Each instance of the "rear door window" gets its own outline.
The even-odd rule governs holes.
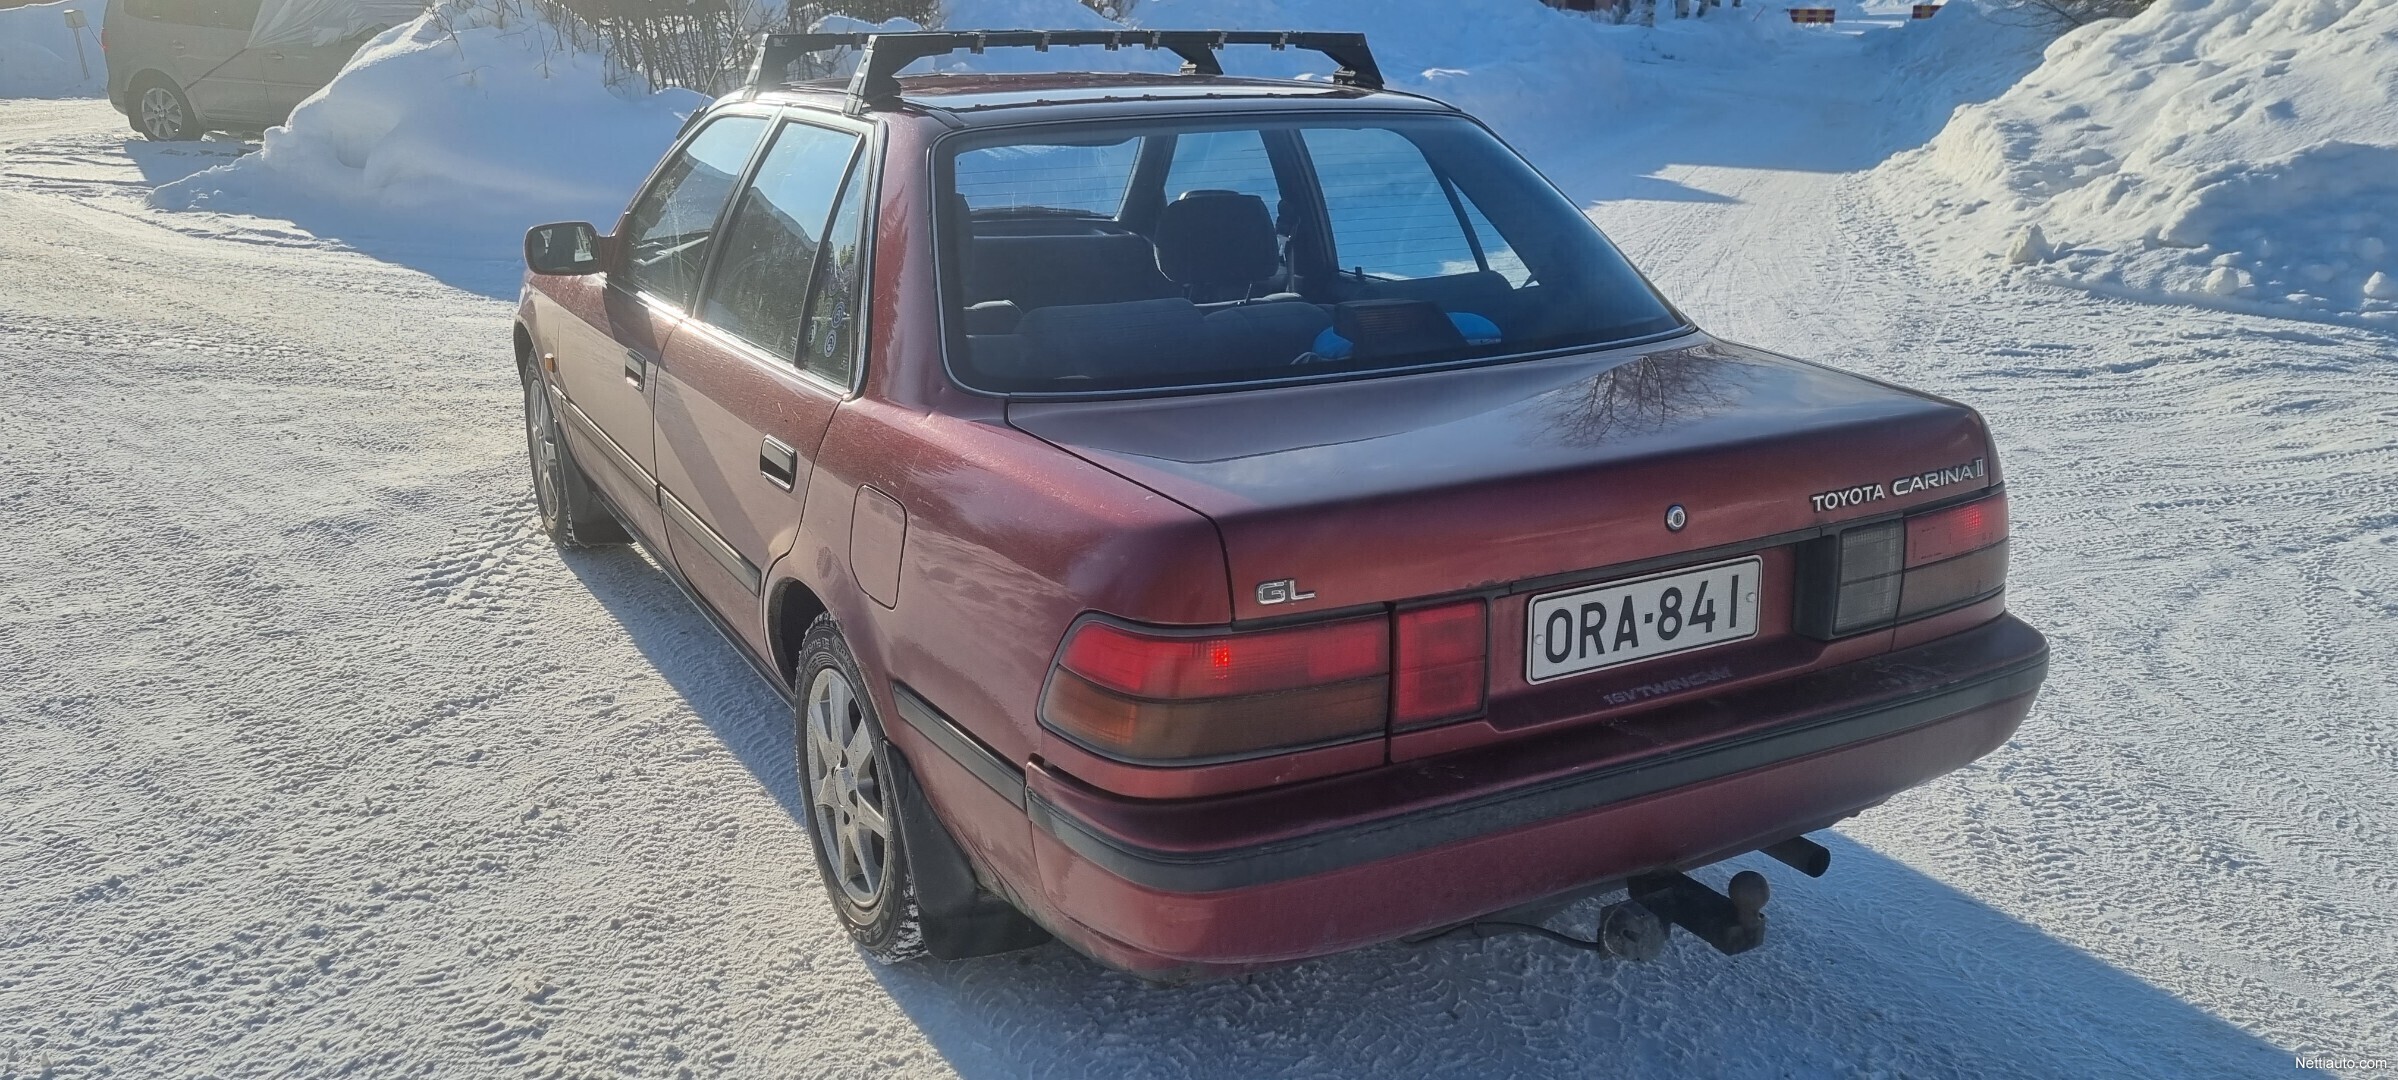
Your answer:
[[[1281,196],[1262,135],[1255,129],[1187,133],[1176,140],[1173,157],[1167,175],[1164,195],[1169,202],[1193,191],[1210,190],[1228,191],[1261,197],[1270,211],[1278,206]]]
[[[206,21],[200,24],[216,28],[249,31],[255,26],[262,0],[211,0],[203,6],[206,12]]]
[[[785,123],[761,161],[728,226],[702,309],[702,319],[784,360],[797,362],[811,281],[820,262],[829,220],[860,141],[855,134],[799,123]]]
[[[845,387],[852,381],[864,312],[865,221],[870,170],[862,167],[852,169],[819,261],[801,361],[803,367]]]
[[[697,289],[718,220],[768,122],[764,117],[732,116],[713,120],[673,158],[633,208],[624,232],[628,254],[624,274],[627,286],[678,308],[688,308]]]
[[[1088,145],[1028,144],[968,151],[955,157],[955,189],[972,210],[1041,209],[1112,218],[1121,210],[1142,142],[1137,137]]]
[[[1361,276],[1394,279],[1427,278],[1474,272],[1480,267],[1457,208],[1421,151],[1403,135],[1385,128],[1314,128],[1304,131],[1304,141],[1317,169],[1330,222],[1338,268]]]

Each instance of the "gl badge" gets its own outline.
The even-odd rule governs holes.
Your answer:
[[[1261,582],[1256,588],[1256,601],[1261,605],[1274,605],[1312,599],[1318,594],[1311,591],[1301,591],[1294,578]]]

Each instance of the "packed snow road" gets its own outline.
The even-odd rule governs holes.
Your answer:
[[[1734,960],[1681,937],[1659,963],[1625,966],[1520,938],[1387,947],[1236,981],[1153,990],[1054,947],[976,962],[874,970],[827,915],[796,813],[787,715],[655,568],[632,552],[559,555],[532,526],[507,343],[506,263],[348,250],[269,221],[150,211],[141,196],[235,148],[126,145],[119,116],[89,101],[0,103],[0,363],[9,372],[0,471],[0,1078],[115,1075],[1400,1076],[2281,1075],[2301,1053],[2398,1058],[2398,813],[2388,796],[2398,753],[2398,341],[2360,331],[2029,291],[1969,292],[1917,269],[1856,178],[1811,156],[1832,140],[1869,152],[1893,135],[1870,121],[1811,115],[1680,135],[1641,192],[1610,191],[1603,145],[1567,185],[1605,203],[1597,216],[1698,320],[1731,336],[1959,395],[1987,411],[2005,451],[2017,524],[2014,606],[2053,636],[2056,666],[2040,708],[2010,747],[1839,829],[1832,875],[1810,883],[1773,865],[1773,940]]]

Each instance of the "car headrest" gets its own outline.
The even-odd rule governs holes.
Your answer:
[[[1273,219],[1261,197],[1229,191],[1207,189],[1191,191],[1162,208],[1155,235],[1157,266],[1166,278],[1186,287],[1239,287],[1273,277],[1281,263]]]

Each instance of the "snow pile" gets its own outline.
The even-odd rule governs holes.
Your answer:
[[[601,55],[562,46],[557,28],[519,16],[500,21],[477,4],[449,3],[370,42],[329,86],[299,107],[285,126],[268,130],[258,152],[159,189],[151,200],[162,208],[219,210],[289,218],[324,236],[410,235],[431,227],[482,250],[513,252],[525,227],[546,221],[588,219],[608,228],[690,112],[704,104],[702,95],[680,90],[649,94],[636,79],[611,78]]]
[[[66,97],[105,94],[106,67],[97,42],[107,0],[65,0],[0,11],[0,97]],[[89,24],[85,30],[69,30],[64,13],[71,9],[81,11]],[[78,61],[78,37],[83,60]]]
[[[2398,0],[2163,0],[2134,19],[2085,27],[2054,42],[2038,69],[1997,100],[1961,109],[1932,144],[1886,163],[1874,178],[1887,203],[1915,220],[1927,249],[1978,274],[2067,283],[2107,293],[2378,323],[2398,322]]]

